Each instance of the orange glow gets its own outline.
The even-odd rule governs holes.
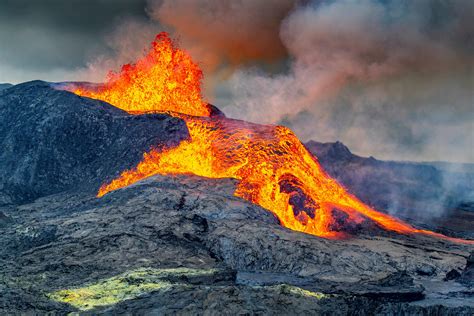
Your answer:
[[[366,205],[348,192],[339,184],[325,173],[317,160],[288,128],[280,126],[254,124],[238,120],[211,116],[209,106],[200,99],[201,72],[185,52],[175,47],[166,35],[160,34],[154,43],[150,53],[135,64],[124,67],[121,73],[114,74],[100,91],[88,91],[83,88],[75,91],[79,94],[103,100],[131,113],[156,112],[167,112],[185,121],[190,135],[189,139],[180,143],[177,147],[167,149],[161,152],[153,151],[144,154],[144,158],[134,169],[123,172],[120,177],[101,187],[98,193],[99,197],[147,177],[157,174],[167,175],[192,174],[212,178],[234,178],[239,180],[235,195],[266,208],[276,215],[284,227],[326,238],[343,238],[345,225],[358,224],[370,219],[385,229],[405,234],[418,233],[439,237],[459,242],[474,243],[415,228],[391,216],[381,213]],[[168,86],[170,82],[176,85],[170,90]],[[190,74],[186,74],[188,66]]]
[[[102,100],[129,112],[141,113],[149,111],[164,112],[171,111],[199,116],[209,115],[210,111],[208,105],[202,101],[200,84],[202,77],[202,72],[198,65],[194,63],[186,52],[176,47],[166,33],[160,33],[156,37],[148,54],[133,64],[124,65],[119,73],[112,72],[108,74],[107,83],[95,90],[81,88],[75,89],[73,92],[79,95]]]

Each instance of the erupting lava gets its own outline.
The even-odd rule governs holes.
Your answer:
[[[202,73],[186,52],[176,47],[165,33],[161,33],[156,38],[149,53],[134,64],[123,66],[121,73],[110,73],[107,83],[94,90],[83,87],[73,91],[77,94],[105,101],[132,114],[155,112],[166,112],[185,121],[191,137],[174,148],[144,154],[144,158],[135,169],[123,172],[120,177],[101,187],[97,196],[102,196],[107,193],[153,175],[193,174],[211,178],[234,178],[239,180],[235,195],[259,205],[273,212],[285,227],[323,237],[334,238],[343,237],[344,226],[361,223],[369,218],[385,229],[403,233],[420,233],[450,239],[455,241],[473,243],[424,230],[417,229],[397,219],[376,211],[350,194],[339,184],[325,173],[314,156],[308,152],[295,135],[286,127],[254,124],[212,115],[210,106],[202,101],[200,89]]]
[[[201,86],[202,72],[198,65],[194,63],[186,52],[177,48],[166,33],[159,33],[152,45],[152,50],[145,56],[132,65],[124,65],[119,73],[112,72],[108,73],[107,83],[96,91],[83,88],[79,88],[73,92],[79,95],[102,100],[131,113],[156,112],[166,112],[170,111],[197,116],[210,116],[210,110],[208,105],[201,100]]]

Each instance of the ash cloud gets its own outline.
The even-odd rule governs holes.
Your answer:
[[[247,65],[264,65],[267,70],[274,71],[279,69],[281,61],[288,57],[286,49],[279,35],[279,30],[282,20],[301,2],[297,0],[275,0],[271,1],[263,0],[203,0],[199,1],[189,0],[149,0],[147,9],[148,13],[153,20],[158,22],[178,37],[181,43],[200,64],[205,74],[204,93],[211,102],[216,99],[218,83],[228,79],[238,68]],[[230,100],[224,100],[224,104]]]

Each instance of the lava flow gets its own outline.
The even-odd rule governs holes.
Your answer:
[[[192,174],[212,178],[234,178],[239,180],[235,195],[259,205],[273,212],[284,226],[294,230],[329,238],[339,238],[343,236],[344,226],[358,224],[370,219],[385,229],[405,234],[419,233],[466,243],[474,242],[449,237],[429,231],[417,229],[397,219],[374,210],[349,193],[339,184],[325,173],[316,159],[289,129],[281,126],[262,125],[211,115],[211,107],[202,101],[201,92],[202,72],[186,52],[178,48],[164,32],[156,37],[148,54],[133,64],[123,66],[120,73],[111,73],[103,86],[93,89],[84,87],[74,90],[76,94],[102,100],[133,114],[140,114],[152,112],[165,112],[182,119],[186,122],[190,137],[175,147],[160,151],[155,150],[144,154],[144,158],[134,169],[123,172],[120,177],[101,187],[98,193],[99,198],[109,192],[129,185],[144,178],[157,174],[167,175]]]

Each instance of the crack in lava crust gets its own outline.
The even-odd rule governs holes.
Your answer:
[[[470,244],[474,242],[445,236],[431,231],[417,229],[406,223],[371,208],[349,193],[338,183],[325,173],[317,160],[287,127],[255,124],[223,117],[211,116],[210,106],[202,101],[200,89],[202,74],[197,66],[185,52],[175,46],[165,33],[158,35],[147,55],[132,65],[125,65],[120,73],[113,73],[105,85],[95,90],[81,88],[74,90],[76,94],[102,100],[133,114],[153,112],[166,112],[185,121],[191,138],[182,142],[176,147],[160,151],[154,150],[144,154],[144,158],[134,169],[123,172],[120,177],[101,187],[98,193],[99,198],[109,192],[129,185],[144,178],[158,174],[164,175],[191,174],[212,178],[234,178],[239,180],[235,195],[259,205],[273,212],[284,226],[294,230],[328,238],[344,238],[344,222],[360,224],[369,218],[382,228],[404,234],[418,233]],[[333,209],[346,214],[342,224],[333,217]]]

